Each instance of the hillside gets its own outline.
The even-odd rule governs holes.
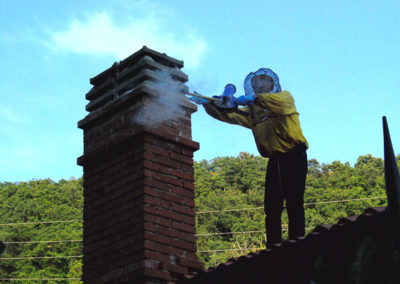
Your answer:
[[[0,279],[15,278],[34,278],[38,279],[59,278],[68,278],[70,281],[49,281],[45,283],[80,283],[81,266],[82,212],[83,201],[82,190],[82,179],[55,182],[51,180],[36,180],[18,183],[0,183],[0,240],[6,243],[6,251],[1,255],[0,266]],[[242,152],[238,157],[223,157],[195,163],[195,171],[198,254],[207,267],[216,265],[233,256],[238,256],[253,250],[264,248],[265,239],[263,206],[265,173],[268,160]],[[309,170],[305,200],[307,233],[318,224],[336,223],[341,217],[360,214],[366,207],[386,206],[383,170],[383,160],[369,155],[359,156],[355,166],[337,161],[329,164],[321,164],[315,159],[309,160]],[[283,223],[287,225],[287,218],[284,212]],[[400,154],[396,159],[400,162]]]

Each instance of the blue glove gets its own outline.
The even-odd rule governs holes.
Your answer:
[[[255,97],[250,95],[243,95],[245,96],[241,96],[236,99],[237,104],[242,105],[247,105],[254,102],[255,101]]]
[[[202,105],[208,103],[208,100],[203,98],[195,97],[190,97],[189,100],[199,105]]]

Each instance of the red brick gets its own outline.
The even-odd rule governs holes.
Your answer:
[[[153,269],[157,269],[161,266],[161,262],[156,260],[150,259],[152,260],[144,260],[144,267],[146,268]]]
[[[154,153],[148,152],[144,152],[143,157],[144,155],[144,160],[152,161],[158,163],[159,156],[155,155]]]
[[[168,168],[181,169],[183,164],[177,161],[172,160],[168,157],[162,156],[157,155],[151,152],[145,152],[144,154],[144,158],[149,161],[155,162],[168,167]]]
[[[182,147],[181,145],[169,142],[165,142],[165,143],[161,145],[159,145],[164,147],[170,151],[172,151],[180,154],[181,152],[182,154]]]
[[[182,256],[186,255],[186,250],[184,250],[177,248],[160,244],[156,242],[154,242],[150,240],[144,240],[144,245],[145,249],[148,249],[161,253],[169,254],[177,256]]]
[[[185,255],[189,252],[185,250],[184,250],[174,247],[170,246],[169,249],[169,254],[172,255],[180,257]]]
[[[189,182],[184,182],[183,185],[183,187],[190,190],[194,190],[195,189],[194,184],[195,183]]]
[[[184,240],[188,241],[189,242],[196,243],[197,241],[197,239],[194,234],[190,233],[186,233],[185,236]]]
[[[127,226],[121,226],[118,228],[114,227],[108,228],[104,228],[104,230],[98,231],[94,234],[84,234],[84,239],[87,239],[86,243],[90,243],[96,241],[100,241],[107,238],[112,240],[112,243],[109,244],[114,247],[118,246],[122,244],[122,240],[127,240],[142,239],[143,233],[143,225],[139,224],[135,226],[131,226],[123,224]],[[120,242],[117,244],[114,242]]]
[[[149,204],[158,207],[162,207],[166,209],[168,209],[170,208],[170,204],[161,199],[157,198],[147,195],[145,195],[144,198],[144,202],[145,204]]]
[[[163,182],[178,186],[182,186],[182,181],[173,176],[163,175],[164,174],[159,174],[157,179]]]
[[[150,250],[145,250],[144,253],[144,257],[145,259],[149,259],[158,260],[164,263],[165,262],[170,262],[170,258],[169,255],[163,254]]]
[[[169,158],[159,156],[158,161],[159,163],[169,167],[172,168],[178,169],[181,168],[182,165],[183,164],[177,161],[172,160]]]
[[[171,193],[173,193],[179,196],[179,195],[192,199],[194,199],[194,192],[191,190],[185,189],[181,187],[171,187]]]
[[[157,197],[146,194],[144,197],[144,204],[150,204],[154,206],[163,208],[169,211],[172,207],[172,203],[162,198]]]
[[[112,210],[109,208],[105,208],[106,211],[101,211],[98,208],[97,213],[95,210],[91,210],[91,215],[87,214],[86,208],[84,208],[84,214],[83,218],[86,225],[89,226],[96,223],[100,223],[104,225],[110,218],[117,219],[112,221],[114,224],[126,218],[122,218],[127,215],[131,218],[136,218],[132,220],[139,220],[135,217],[143,213],[143,198],[139,198],[135,198],[131,200],[128,199],[126,203],[121,205],[122,204],[112,203],[116,209]]]
[[[153,178],[162,182],[164,182],[173,185],[180,186],[182,185],[182,181],[173,176],[171,176],[159,173],[146,169],[144,171],[144,175],[147,177]]]
[[[185,258],[190,259],[198,259],[198,255],[197,257],[196,252],[187,252],[187,255],[186,253]]]
[[[159,141],[160,140],[155,137],[156,136],[150,135],[146,135],[143,137],[143,141],[149,143],[156,145],[158,145]]]
[[[174,212],[169,211],[162,208],[155,208],[151,206],[144,206],[144,211],[147,213],[172,219],[176,221],[183,222],[184,218],[183,218],[182,214]]]
[[[174,257],[195,256],[192,251],[195,246],[193,232],[187,232],[188,226],[194,219],[194,189],[184,183],[193,183],[193,151],[198,149],[198,143],[191,140],[191,122],[190,117],[192,110],[187,109],[185,113],[161,126],[141,127],[132,122],[132,118],[143,108],[141,93],[140,96],[128,101],[128,96],[116,98],[117,102],[106,105],[80,122],[80,126],[84,131],[84,139],[85,147],[82,162],[84,166],[84,251],[90,253],[90,257],[85,256],[83,260],[84,279],[89,283],[97,283],[103,281],[101,277],[119,269],[128,282],[143,283],[148,281],[165,283],[176,280],[177,274],[189,274],[188,266],[174,262]],[[105,73],[93,81],[97,95],[107,92],[111,93],[111,75]],[[134,74],[124,74],[120,81],[130,80]],[[109,279],[108,282],[118,282],[123,279],[116,273],[118,279]],[[105,87],[97,86],[106,79]],[[139,276],[136,268],[142,269]],[[193,224],[191,231],[196,231]]]
[[[144,242],[145,241],[141,240],[127,246],[119,247],[115,248],[107,254],[102,254],[97,257],[102,257],[104,260],[104,264],[107,266],[111,265],[115,262],[120,260],[124,258],[131,258],[134,262],[136,258],[140,258],[143,259],[143,254],[142,254],[144,247]]]
[[[104,192],[112,192],[116,189],[134,182],[138,181],[144,177],[144,172],[145,171],[141,170],[134,173],[116,176],[113,179],[112,183],[111,183],[107,186],[104,187]]]
[[[157,233],[159,230],[158,226],[154,224],[149,222],[145,222],[144,224],[144,228],[145,230]]]
[[[144,161],[144,167],[150,170],[151,170],[166,174],[171,175],[171,173],[174,171],[171,168],[164,166],[158,163],[155,163],[151,161]]]
[[[196,223],[195,218],[194,216],[185,216],[184,218],[184,222],[193,226],[195,226]]]
[[[187,206],[190,207],[194,208],[195,207],[195,203],[193,199],[186,198],[182,198],[181,202],[182,204]]]
[[[107,246],[111,245],[111,241],[108,239],[106,240],[98,240],[94,242],[90,242],[90,243],[85,242],[83,247],[82,250],[83,253],[86,254],[89,252],[103,248]]]
[[[171,159],[184,163],[188,165],[193,165],[193,159],[184,155],[179,154],[172,152],[170,152],[169,155]]]
[[[182,148],[182,153],[186,156],[191,157],[189,158],[193,158],[193,151],[192,149],[188,149]]]
[[[84,225],[84,238],[93,242],[94,241],[102,238],[106,238],[114,234],[124,234],[128,233],[128,234],[132,233],[134,229],[141,226],[143,227],[143,216],[140,215],[136,216],[131,216],[133,217],[128,216],[127,221],[123,220],[116,220],[109,225],[102,223],[96,223],[92,225]]]
[[[127,193],[128,193],[133,196],[138,196],[143,193],[144,181],[143,179],[140,179],[124,186],[118,188],[112,192],[112,197],[114,198],[119,197]]]
[[[174,151],[180,153],[182,147],[179,145],[169,142],[167,141],[169,140],[157,138],[153,136],[146,136],[143,141],[153,145],[158,146],[164,149],[166,149],[170,151]]]
[[[169,157],[169,151],[165,149],[158,146],[153,145],[146,143],[145,142],[144,147],[145,151],[148,151],[162,156]]]
[[[181,249],[185,249],[186,250],[195,252],[196,250],[196,244],[177,239],[170,239],[170,245]]]
[[[183,232],[178,230],[175,230],[171,228],[160,227],[158,231],[158,233],[172,237],[180,239],[185,240],[186,236],[186,233]]]
[[[190,126],[191,126],[191,119],[188,119],[184,117],[180,117],[182,118],[179,118],[179,122],[185,125]]]
[[[172,238],[168,236],[163,235],[151,232],[147,232],[147,230],[144,234],[146,240],[150,240],[161,244],[169,245],[171,244]],[[183,248],[181,247],[180,247],[178,248]]]
[[[158,216],[147,213],[144,216],[144,220],[148,222],[155,223],[153,224],[161,225],[167,227],[169,227],[171,223],[171,220]]]
[[[153,179],[148,177],[144,179],[146,185],[168,192],[170,192],[172,185],[167,184]]]
[[[184,217],[181,213],[169,211],[168,211],[164,213],[168,213],[165,216],[174,220],[180,221],[180,222],[184,221]]]
[[[187,165],[183,164],[182,163],[180,168],[184,173],[194,175],[194,167],[192,166]]]
[[[144,246],[144,241],[135,243],[135,245],[125,247],[121,249],[117,249],[109,247],[108,246],[107,250],[97,251],[90,253],[90,257],[85,262],[88,270],[100,270],[98,269],[108,270],[110,266],[111,266],[118,261],[124,259],[128,262],[133,262],[139,259],[143,259],[143,255],[142,253]]]
[[[194,151],[198,150],[200,147],[199,148],[199,143],[190,139],[189,139],[182,137],[176,137],[175,140],[177,142],[185,145],[185,147],[190,148],[194,149],[192,150]]]
[[[114,248],[118,248],[123,247],[127,245],[130,245],[135,242],[143,239],[144,233],[143,226],[144,225],[140,224],[135,226],[129,227],[128,225],[129,229],[128,230],[124,230],[116,234],[112,234],[109,238],[111,239],[111,244]]]
[[[168,246],[163,245],[153,241],[149,240],[145,239],[147,240],[144,240],[144,247],[146,248],[157,252],[170,253]]]
[[[192,233],[194,234],[196,231],[195,227],[192,225],[187,224],[183,223],[175,222],[176,221],[172,222],[172,227],[177,229],[183,231],[187,232]]]
[[[123,203],[136,198],[143,195],[143,186],[135,186],[133,182],[132,184],[127,184],[118,188],[118,189],[110,193],[104,195],[93,201],[89,202],[88,206],[91,210],[95,210],[101,206],[101,211],[106,211],[107,208],[114,207],[110,202],[116,203],[120,202]],[[135,183],[138,184],[140,183]]]
[[[159,190],[152,187],[145,187],[144,189],[144,193],[169,201],[173,202],[177,204],[184,205],[189,207],[194,208],[195,204],[193,199],[185,198],[176,194],[171,193],[163,190]]]
[[[175,137],[180,136],[184,133],[181,133],[180,129],[175,128],[167,125],[163,125],[163,130],[170,135],[174,136]]]
[[[190,258],[182,257],[184,258],[179,258],[178,262],[183,266],[193,268],[197,270],[204,270],[204,265],[196,258]]]
[[[163,268],[168,270],[169,271],[184,275],[189,273],[189,272],[188,268],[180,265],[176,265],[168,263],[163,263],[162,266]]]
[[[195,214],[194,209],[189,207],[185,206],[178,205],[173,203],[172,206],[172,210],[177,212],[185,214],[191,216],[195,216]]]
[[[190,174],[186,174],[184,173],[180,170],[175,170],[170,173],[171,174],[175,176],[183,179],[187,181],[193,182],[194,180],[194,175]]]
[[[97,208],[93,209],[92,208],[86,209],[85,207],[84,214],[84,221],[89,224],[92,222],[96,222],[100,219],[103,223],[107,219],[113,217],[117,218],[123,213],[129,210],[132,212],[131,215],[135,215],[139,214],[142,210],[143,202],[143,196],[131,196],[127,195],[127,196],[122,196],[120,199],[113,199],[108,202],[102,207]],[[123,197],[127,200],[124,203],[122,200]],[[115,208],[115,210],[111,209]]]

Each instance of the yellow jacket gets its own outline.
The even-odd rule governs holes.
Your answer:
[[[219,120],[233,124],[237,124],[251,129],[253,133],[259,153],[264,157],[269,157],[281,153],[285,153],[299,145],[303,145],[308,149],[308,143],[301,130],[299,118],[299,114],[296,109],[293,97],[288,91],[283,91],[279,93],[270,93],[258,94],[254,103],[239,109],[248,113],[248,116],[234,112],[225,113],[218,108],[211,104],[204,104],[206,112],[213,117]]]

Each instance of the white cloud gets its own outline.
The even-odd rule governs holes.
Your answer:
[[[131,18],[122,26],[116,24],[107,12],[101,12],[88,17],[84,22],[77,19],[73,19],[67,30],[56,32],[52,34],[53,45],[56,49],[69,52],[105,55],[111,55],[119,59],[123,59],[144,46],[163,52],[180,60],[184,60],[186,68],[195,68],[199,66],[207,48],[207,43],[188,27],[180,27],[179,31],[167,28],[169,23],[159,17],[150,15],[140,18]]]

